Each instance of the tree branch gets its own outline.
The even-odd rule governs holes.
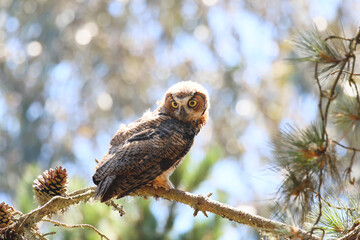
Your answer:
[[[196,210],[206,212],[210,212],[227,219],[256,228],[256,229],[272,233],[283,236],[294,236],[303,239],[319,239],[318,237],[312,236],[304,230],[296,227],[287,225],[283,223],[252,214],[250,214],[235,208],[201,195],[195,195],[181,190],[175,189],[166,190],[164,189],[156,189],[149,187],[145,187],[136,192],[137,195],[142,196],[147,196],[160,197],[172,201],[180,202],[190,206]]]
[[[341,240],[353,240],[358,239],[360,232],[360,225],[359,225],[354,228],[354,229],[344,236],[338,239]]]
[[[42,206],[26,214],[21,215],[15,224],[14,229],[17,230],[20,234],[24,232],[24,229],[31,228],[35,224],[43,219],[47,215],[55,214],[61,210],[65,210],[68,207],[79,203],[83,201],[86,202],[94,195],[95,187],[91,187],[86,192],[73,196],[66,197],[58,196],[54,197]]]
[[[176,189],[167,190],[159,188],[158,190],[151,187],[144,187],[132,195],[146,197],[150,196],[155,197],[160,197],[172,201],[180,202],[188,205],[198,211],[211,212],[217,215],[230,220],[253,227],[259,230],[282,236],[296,237],[301,239],[316,240],[321,238],[314,236],[302,229],[259,216],[247,213],[235,208],[211,199],[208,196],[196,195]],[[69,207],[69,206],[90,200],[94,195],[96,187],[95,186],[78,190],[72,193],[67,197],[56,196],[42,206],[26,214],[21,215],[18,220],[12,227],[20,233],[22,233],[33,227],[38,222],[42,221],[45,216],[54,214]],[[73,193],[78,193],[77,195]]]

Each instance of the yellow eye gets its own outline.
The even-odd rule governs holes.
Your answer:
[[[172,107],[176,109],[177,109],[179,105],[178,104],[177,102],[173,101],[172,100],[171,105]]]
[[[188,102],[188,106],[192,108],[194,108],[197,104],[198,102],[195,100],[191,100]]]

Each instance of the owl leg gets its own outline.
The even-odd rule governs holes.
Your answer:
[[[168,177],[170,177],[164,173],[153,180],[149,185],[157,189],[158,188],[163,188],[167,190],[174,188],[173,184],[171,182]]]
[[[150,186],[152,186],[155,188],[163,188],[167,190],[175,188],[169,179],[170,175],[174,172],[175,168],[176,167],[172,167],[170,168],[164,172],[159,176],[154,179],[150,184]]]

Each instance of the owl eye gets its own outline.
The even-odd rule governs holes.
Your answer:
[[[188,106],[192,108],[194,108],[197,104],[198,103],[197,100],[191,100],[188,102]]]
[[[176,109],[180,106],[179,105],[177,102],[173,101],[172,100],[171,105],[174,109]]]

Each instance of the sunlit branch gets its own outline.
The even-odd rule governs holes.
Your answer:
[[[201,195],[196,195],[176,189],[167,190],[163,189],[155,189],[151,187],[144,187],[132,195],[147,197],[151,196],[156,198],[160,197],[172,201],[180,202],[188,205],[198,211],[207,212],[211,212],[217,215],[230,220],[253,227],[261,231],[272,233],[281,236],[286,236],[312,240],[313,239],[319,239],[318,237],[314,236],[302,229],[252,214],[247,213],[235,208],[211,199],[209,197]],[[77,191],[79,194],[70,193],[68,197],[62,197],[58,196],[53,198],[44,205],[30,212],[30,213],[21,215],[17,222],[12,226],[20,233],[25,231],[33,226],[40,221],[44,221],[44,217],[61,211],[81,202],[85,202],[93,198],[96,187],[88,187],[90,188],[81,189]]]

